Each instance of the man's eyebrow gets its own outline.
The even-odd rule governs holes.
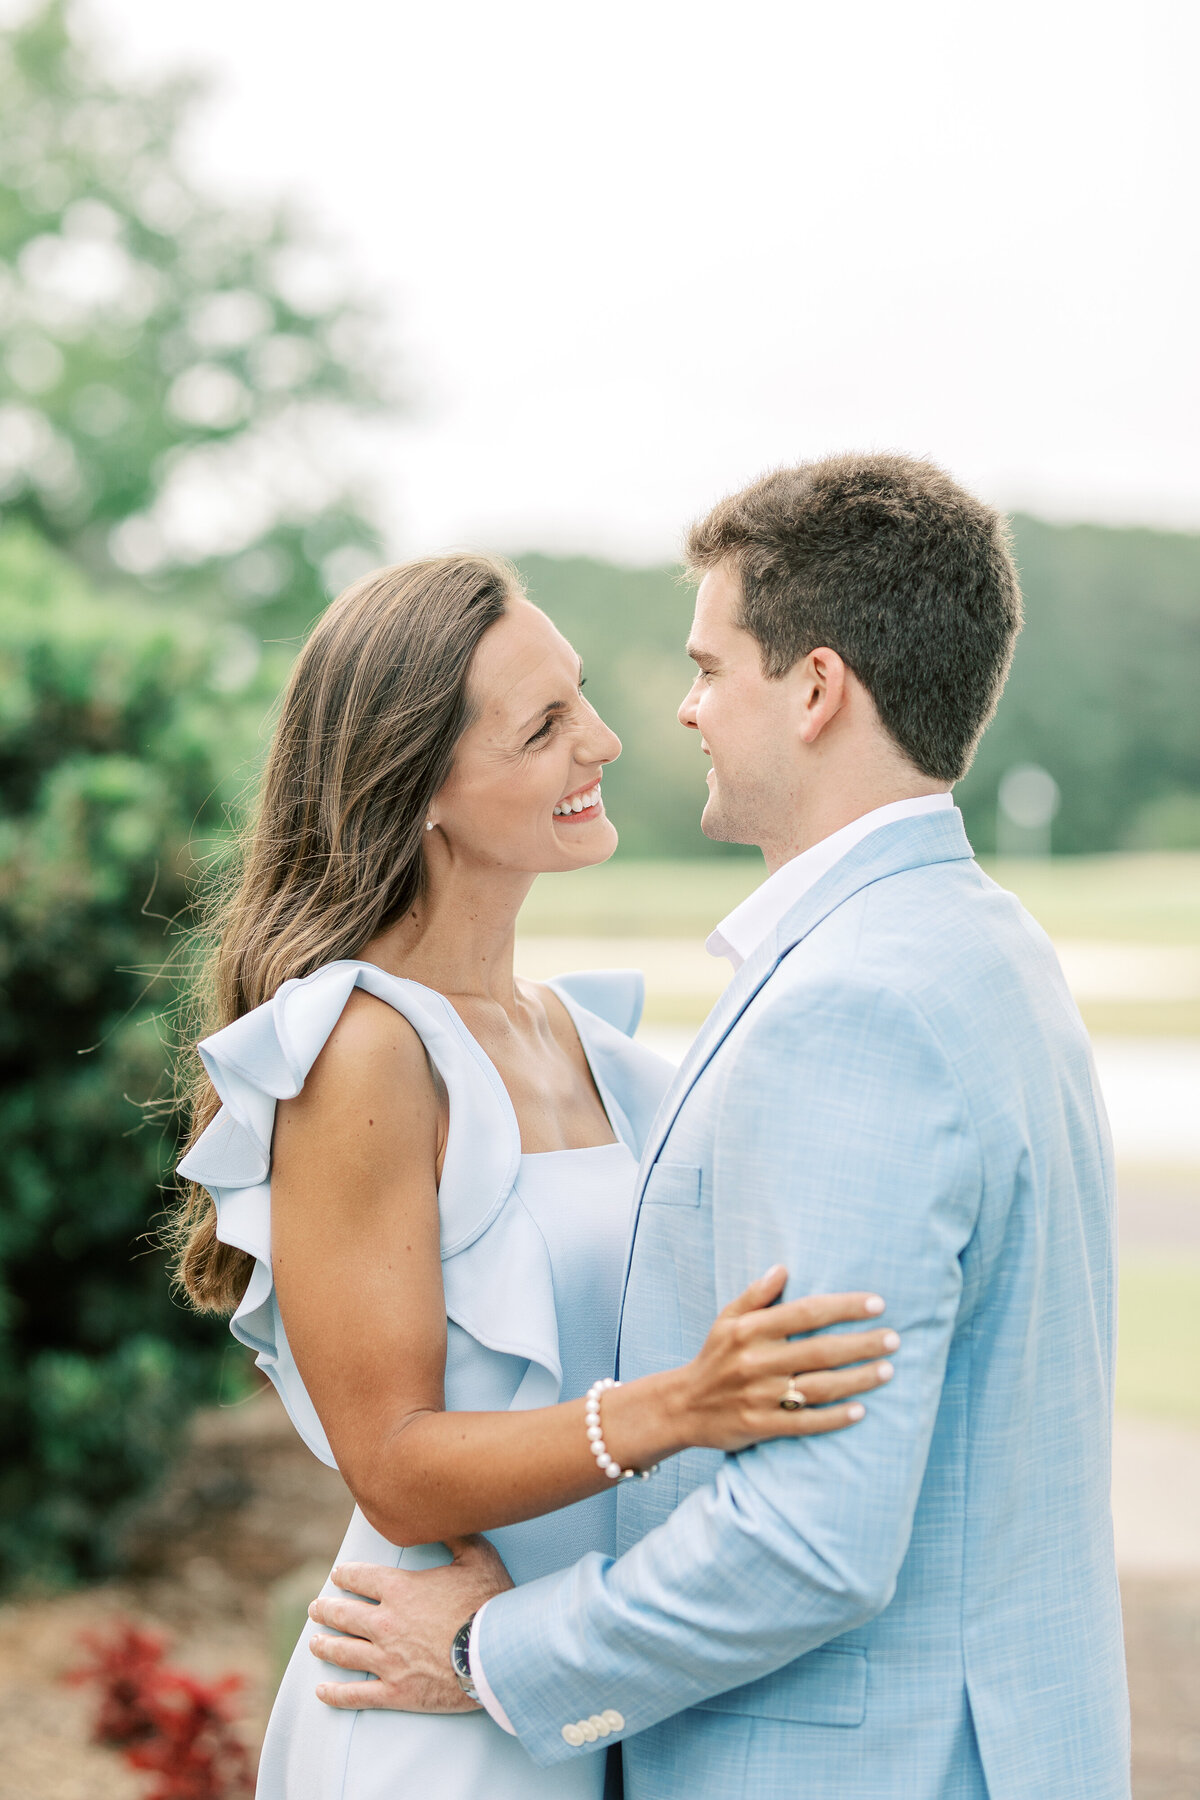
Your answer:
[[[689,639],[685,647],[688,657],[702,667],[706,665],[710,667],[715,666],[718,660],[714,655],[705,651]]]

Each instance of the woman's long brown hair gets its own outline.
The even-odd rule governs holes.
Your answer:
[[[470,719],[468,676],[477,644],[521,587],[514,569],[493,558],[455,554],[376,571],[345,591],[318,620],[293,669],[264,773],[257,808],[242,835],[232,884],[211,906],[195,1011],[206,1036],[270,999],[284,982],[356,954],[381,930],[413,905],[423,889],[423,827],[431,803],[450,772],[455,748]],[[253,1264],[248,1254],[217,1240],[215,1206],[204,1188],[190,1184],[168,1228],[176,1278],[197,1310],[229,1313],[243,1295]],[[214,1117],[221,1103],[192,1048],[186,1081],[190,1147]]]

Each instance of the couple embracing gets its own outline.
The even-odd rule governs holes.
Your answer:
[[[1085,1033],[1045,934],[977,867],[951,795],[999,698],[1021,616],[1002,520],[928,463],[870,454],[781,470],[723,502],[689,534],[688,559],[700,579],[688,648],[697,673],[678,715],[709,759],[705,834],[761,849],[768,877],[708,940],[736,972],[677,1073],[635,1040],[641,977],[589,972],[540,985],[513,977],[515,919],[536,875],[599,864],[616,848],[601,777],[621,746],[584,697],[579,658],[502,563],[460,554],[376,572],[342,595],[319,620],[293,671],[212,971],[215,1030],[201,1045],[178,1267],[196,1305],[229,1312],[313,1453],[340,1469],[358,1504],[335,1569],[283,1679],[262,1753],[260,1800],[602,1800],[877,1800],[1126,1800],[1128,1719],[1108,1496],[1115,1287],[1112,1156]]]

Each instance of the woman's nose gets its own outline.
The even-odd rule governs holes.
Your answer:
[[[593,709],[592,731],[587,734],[577,753],[577,760],[583,763],[594,763],[607,764],[617,759],[622,751],[621,740]]]

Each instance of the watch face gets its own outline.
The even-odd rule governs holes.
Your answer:
[[[457,1632],[452,1643],[451,1658],[454,1669],[460,1680],[470,1680],[469,1646],[471,1622],[469,1619]]]

